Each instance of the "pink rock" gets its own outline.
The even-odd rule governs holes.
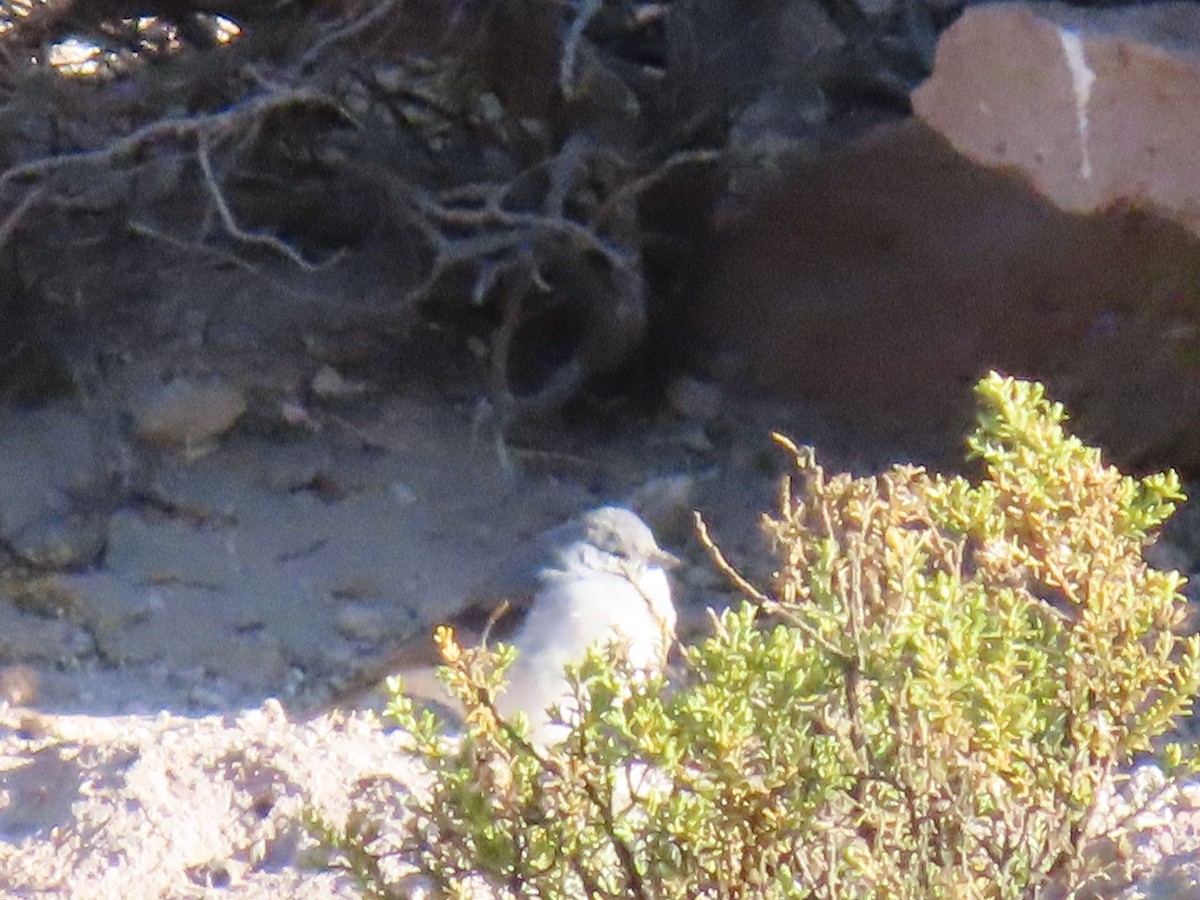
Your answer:
[[[913,96],[919,118],[869,127],[840,145],[782,160],[774,183],[746,196],[715,224],[687,299],[674,312],[707,355],[698,362],[729,398],[768,396],[801,404],[844,426],[854,446],[895,440],[954,461],[973,411],[969,386],[988,368],[1042,380],[1073,414],[1073,428],[1123,465],[1145,469],[1173,465],[1200,472],[1200,45],[1200,4],[1180,3],[1099,11],[1062,6],[1008,3],[972,7],[941,37],[933,76]]]
[[[1094,12],[1051,4],[1006,3],[971,8],[941,37],[932,77],[912,94],[915,112],[967,156],[983,165],[1016,169],[1047,199],[1070,212],[1093,212],[1121,206],[1156,212],[1200,235],[1200,19],[1200,5],[1175,3]]]
[[[974,412],[970,385],[989,368],[1045,381],[1054,397],[1066,403],[1080,434],[1126,466],[1200,466],[1200,247],[1193,233],[1169,221],[1125,208],[1087,217],[1065,212],[1031,190],[1027,180],[973,163],[920,121],[910,120],[872,129],[833,151],[784,165],[776,182],[714,227],[685,302],[672,312],[705,355],[700,359],[733,404],[763,395],[814,409],[845,425],[854,446],[899,441],[918,448],[934,444],[947,463],[961,460],[961,439]],[[822,434],[800,436],[821,443]]]

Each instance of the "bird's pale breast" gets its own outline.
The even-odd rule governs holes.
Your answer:
[[[535,736],[547,726],[546,707],[566,700],[568,687],[561,673],[565,665],[582,661],[589,647],[614,639],[626,648],[628,659],[635,668],[650,669],[662,667],[668,633],[673,633],[675,615],[666,574],[656,567],[643,572],[637,588],[625,576],[592,570],[577,578],[567,572],[546,581],[527,619],[512,640],[521,650],[509,674],[509,687],[496,704],[505,716],[522,709],[530,718]],[[667,610],[670,621],[664,624],[658,611]]]

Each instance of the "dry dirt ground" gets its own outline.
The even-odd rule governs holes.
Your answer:
[[[344,686],[381,675],[380,661],[395,642],[425,631],[530,536],[600,502],[634,503],[653,524],[661,542],[689,559],[675,586],[687,620],[697,624],[704,606],[728,603],[729,594],[695,544],[690,510],[701,510],[730,555],[754,568],[757,513],[770,508],[784,457],[770,442],[769,429],[780,426],[808,439],[797,417],[765,409],[754,415],[696,383],[681,382],[675,404],[588,401],[571,416],[502,443],[475,400],[423,388],[367,391],[352,402],[311,406],[282,430],[254,427],[251,414],[202,453],[121,443],[139,456],[137,486],[114,505],[88,499],[99,441],[92,411],[68,399],[33,409],[8,409],[0,421],[0,490],[5,550],[45,564],[6,584],[9,602],[0,605],[0,684],[8,708],[0,709],[0,895],[42,897],[355,896],[346,876],[322,870],[296,817],[310,803],[338,818],[365,781],[394,786],[378,793],[395,814],[413,774],[394,736],[372,727],[362,714],[330,707]],[[92,560],[64,571],[45,560]]]
[[[9,601],[0,605],[0,797],[0,897],[357,897],[349,876],[325,866],[298,817],[310,805],[338,822],[356,797],[402,828],[404,795],[419,778],[398,735],[374,726],[371,713],[338,708],[335,699],[346,686],[378,676],[389,646],[426,630],[530,536],[600,502],[627,502],[642,511],[666,546],[686,557],[676,585],[687,631],[702,627],[704,607],[728,604],[731,594],[696,545],[690,511],[699,509],[729,557],[758,578],[766,575],[755,522],[772,504],[785,459],[768,437],[774,428],[824,449],[830,464],[863,471],[921,454],[919,448],[854,447],[853,429],[790,409],[729,397],[685,378],[673,384],[664,403],[589,400],[571,414],[502,442],[471,392],[363,384],[340,401],[281,410],[286,427],[264,428],[252,413],[209,447],[168,450],[118,442],[138,458],[136,486],[106,505],[89,490],[100,444],[94,411],[69,399],[0,417],[0,502],[5,550],[31,563],[28,577],[5,584]]]

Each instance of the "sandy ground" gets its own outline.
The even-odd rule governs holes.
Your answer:
[[[729,556],[753,574],[765,575],[755,518],[771,507],[785,458],[768,439],[773,428],[833,450],[831,463],[866,471],[903,455],[882,448],[855,454],[843,431],[801,413],[702,393],[707,400],[648,407],[625,401],[587,404],[566,422],[550,423],[499,446],[474,403],[427,392],[396,391],[338,409],[311,407],[284,429],[266,429],[242,422],[200,454],[125,444],[138,454],[137,481],[114,502],[98,500],[94,482],[99,439],[88,411],[66,401],[33,410],[9,410],[0,422],[0,535],[6,552],[25,561],[26,576],[3,582],[9,600],[0,609],[0,839],[0,895],[19,897],[354,897],[347,875],[328,869],[297,817],[308,806],[339,822],[356,801],[403,827],[403,799],[420,778],[398,735],[376,727],[371,713],[339,708],[336,700],[349,686],[378,677],[389,648],[429,629],[532,535],[602,501],[629,503],[645,514],[664,545],[686,558],[675,585],[687,632],[702,628],[704,607],[728,603],[731,595],[695,542],[690,510],[700,510]]]
[[[137,485],[115,503],[95,500],[97,437],[86,410],[66,401],[33,410],[10,410],[0,422],[2,537],[5,551],[27,563],[25,576],[4,582],[9,601],[0,605],[0,685],[7,707],[0,711],[0,895],[46,897],[355,896],[345,876],[322,870],[296,817],[309,804],[338,820],[366,782],[391,784],[394,817],[415,774],[395,738],[335,701],[347,687],[379,676],[389,647],[426,631],[530,537],[601,501],[632,503],[653,523],[661,542],[690,560],[675,584],[686,622],[696,627],[705,606],[728,603],[729,594],[694,542],[690,512],[700,508],[733,556],[751,562],[757,542],[755,517],[771,505],[775,475],[786,459],[772,447],[765,424],[709,408],[701,421],[673,409],[602,404],[501,447],[475,405],[417,393],[376,397],[349,410],[310,409],[297,427],[270,432],[241,423],[202,454],[128,444],[139,456]]]

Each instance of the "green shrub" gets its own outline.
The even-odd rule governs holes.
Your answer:
[[[612,648],[594,653],[573,675],[585,713],[561,745],[533,747],[523,722],[501,723],[491,705],[511,653],[463,649],[442,633],[448,685],[469,709],[463,741],[452,743],[398,691],[391,709],[430,770],[429,788],[411,799],[414,825],[403,845],[365,853],[367,830],[328,832],[371,891],[386,893],[376,862],[389,853],[413,861],[432,883],[452,896],[484,885],[503,897],[1016,897],[1054,895],[1127,880],[1121,855],[1092,853],[1102,840],[1118,847],[1128,820],[1114,821],[1105,805],[1124,768],[1174,726],[1200,685],[1200,641],[1179,636],[1186,610],[1180,574],[1149,569],[1142,552],[1182,495],[1174,472],[1138,480],[1124,476],[1063,429],[1064,410],[1045,399],[1042,386],[992,375],[978,384],[979,424],[967,445],[983,466],[978,484],[901,465],[875,478],[827,477],[810,451],[779,439],[794,457],[798,474],[784,483],[778,516],[763,518],[780,560],[772,591],[760,594],[714,556],[748,594],[747,602],[715,618],[712,637],[684,651],[686,674],[673,689],[659,679],[631,679]],[[1180,747],[1163,745],[1159,758],[1177,771],[1191,770]]]

